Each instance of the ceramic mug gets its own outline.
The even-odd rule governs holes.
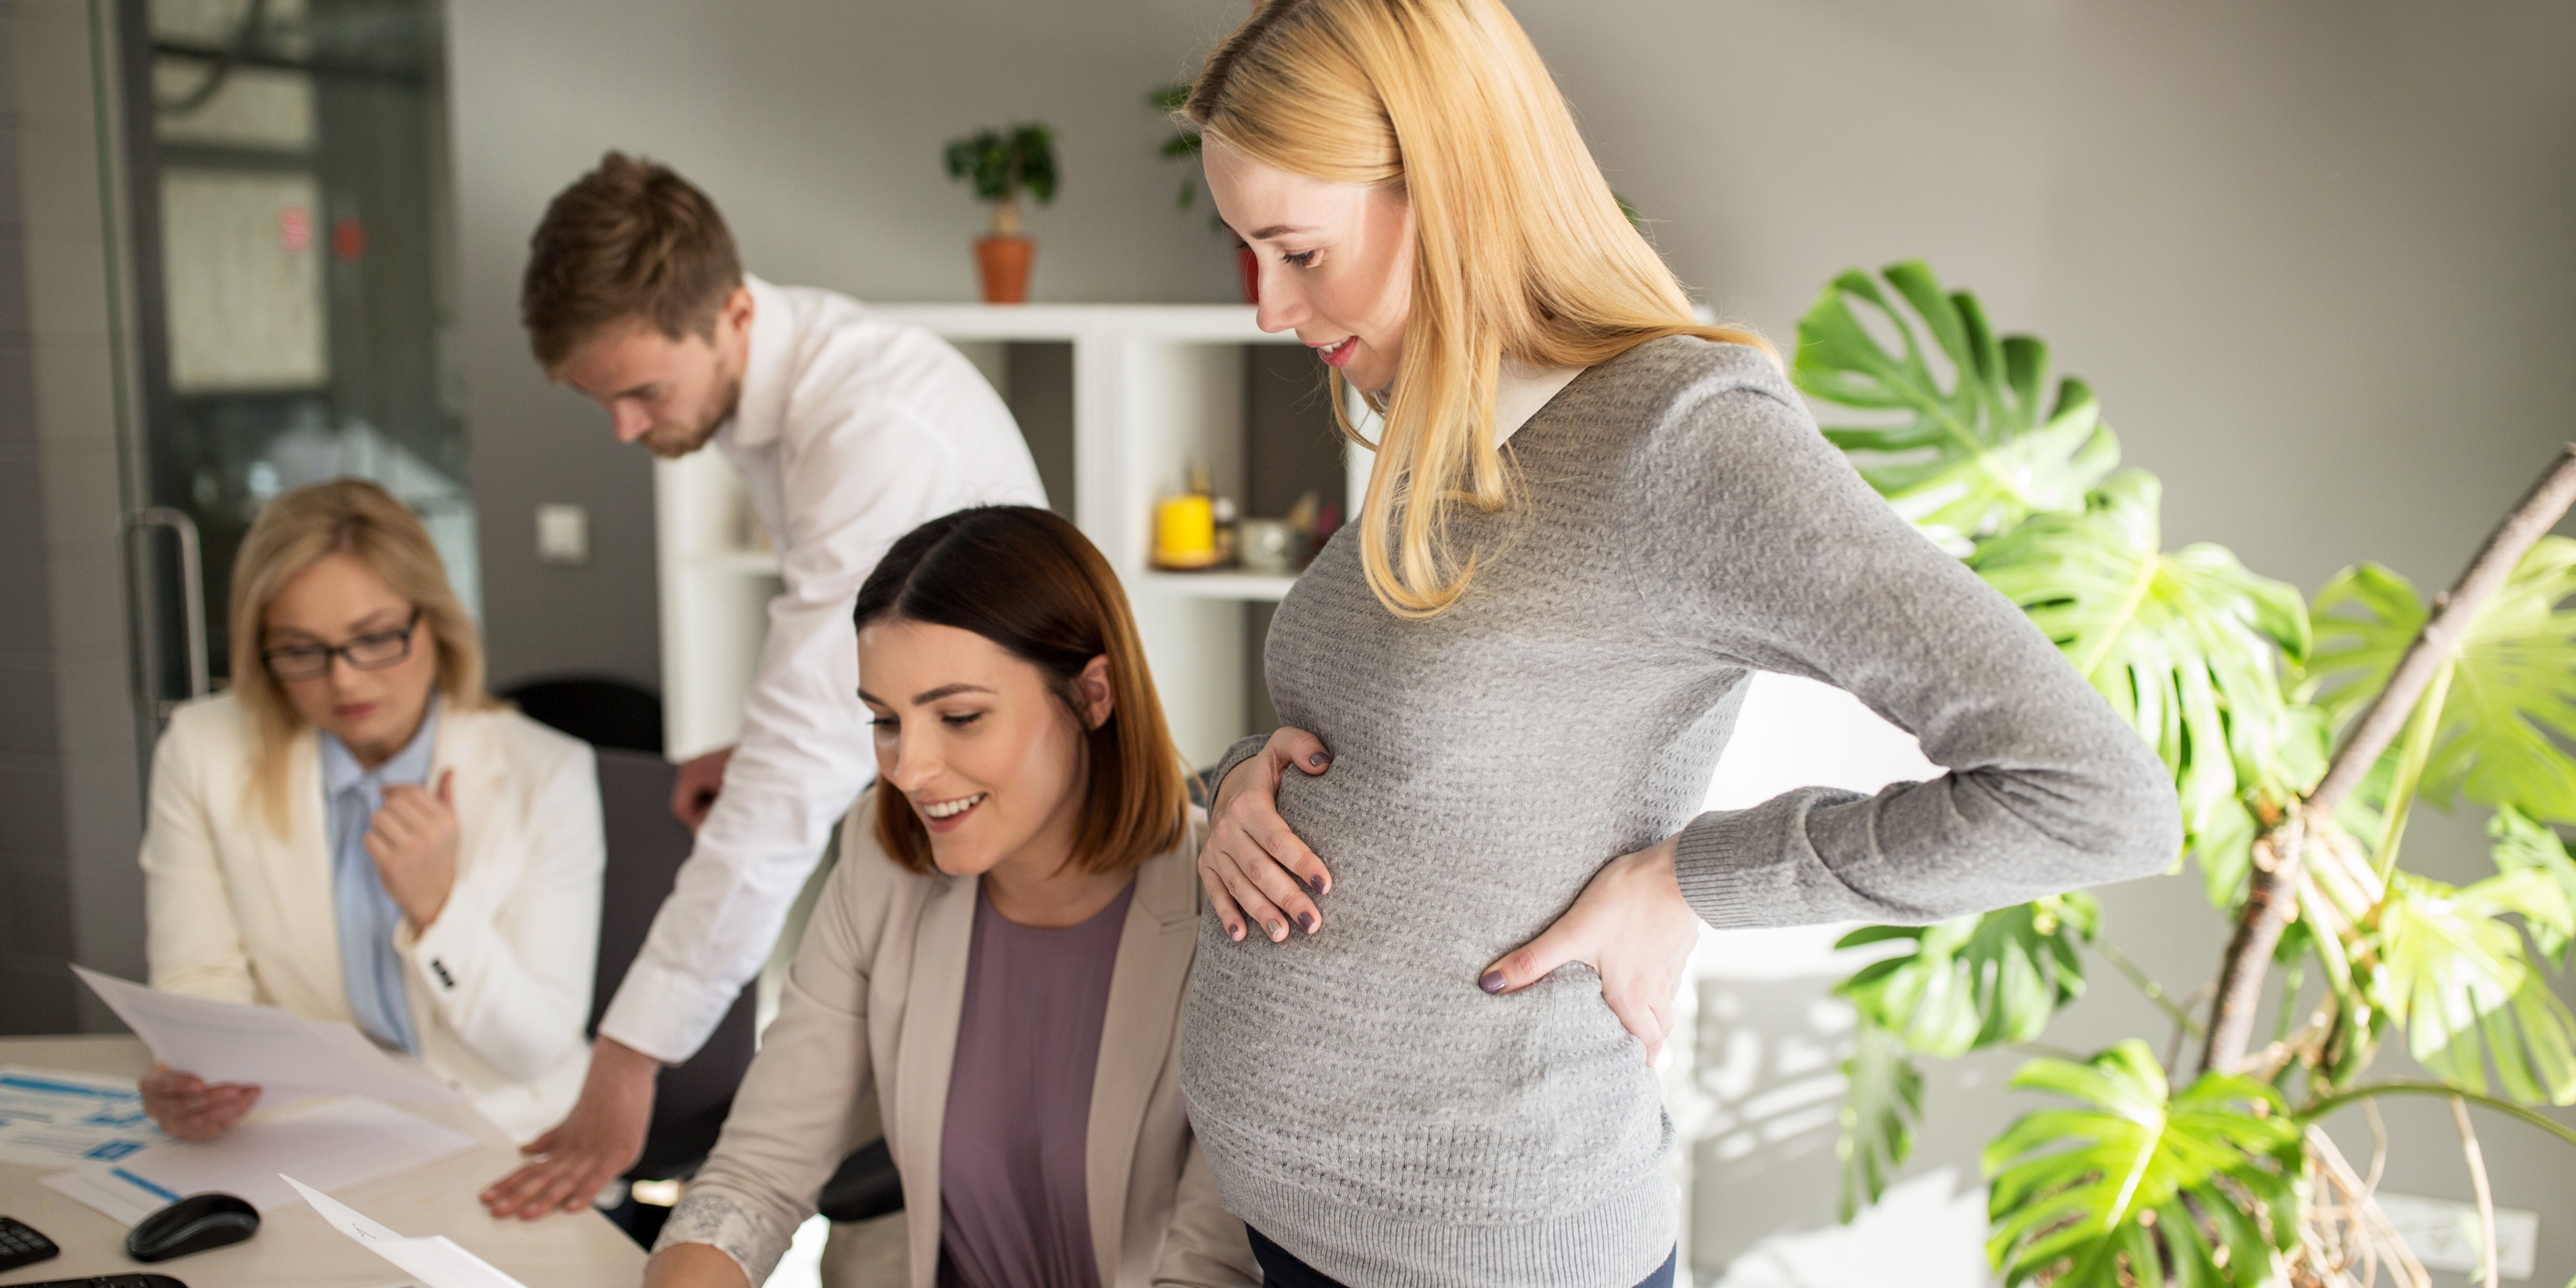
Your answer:
[[[1248,572],[1270,575],[1293,575],[1297,572],[1302,554],[1300,537],[1285,521],[1276,519],[1243,519],[1238,526],[1238,545],[1240,566]]]

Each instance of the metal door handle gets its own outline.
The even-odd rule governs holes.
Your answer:
[[[129,567],[133,566],[134,542],[138,533],[147,528],[166,528],[176,536],[180,555],[183,610],[190,699],[205,697],[211,689],[200,541],[197,527],[188,513],[171,507],[153,506],[140,509],[127,517],[123,531]],[[161,698],[151,677],[151,666],[140,667],[137,699],[154,712],[157,721],[165,721],[178,703]]]

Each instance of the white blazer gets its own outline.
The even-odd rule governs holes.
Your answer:
[[[457,878],[443,910],[425,933],[405,921],[398,933],[410,1013],[424,1064],[515,1140],[527,1140],[560,1120],[577,1096],[589,1053],[584,1035],[595,967],[604,846],[593,754],[588,746],[507,709],[463,711],[441,702],[429,783],[453,768],[452,794],[460,830]],[[288,831],[277,835],[249,788],[256,741],[250,716],[230,694],[193,702],[175,713],[156,750],[141,862],[147,878],[149,980],[153,987],[205,998],[280,1006],[308,1019],[348,1021],[316,736],[308,727],[297,739],[288,760]]]
[[[793,901],[821,857],[832,827],[875,774],[868,713],[859,701],[852,603],[860,586],[893,541],[929,519],[978,504],[1047,504],[1032,458],[1008,409],[970,362],[939,337],[826,290],[778,286],[746,276],[755,307],[737,410],[711,442],[740,476],[778,548],[783,591],[771,601],[756,675],[746,695],[741,736],[719,796],[642,949],[602,1019],[600,1033],[667,1062],[683,1061],[702,1044],[767,958]]]

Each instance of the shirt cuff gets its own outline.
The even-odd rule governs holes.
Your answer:
[[[669,1066],[683,1063],[695,1053],[722,1020],[741,991],[740,986],[726,987],[649,960],[641,955],[628,969],[596,1032]]]
[[[469,972],[484,958],[494,933],[494,910],[480,886],[464,880],[455,882],[436,920],[426,931],[418,930],[405,921],[396,930],[396,947],[411,960],[417,973],[430,986],[432,999],[441,1009],[466,986]]]
[[[749,1206],[726,1194],[695,1190],[686,1191],[653,1244],[653,1253],[681,1243],[698,1243],[714,1247],[735,1261],[751,1284],[763,1284],[792,1243],[793,1230],[782,1231]]]
[[[1706,924],[1721,929],[1777,925],[1777,911],[1786,893],[1780,888],[1789,876],[1779,865],[1760,862],[1752,810],[1704,812],[1685,827],[1676,841],[1675,876],[1685,900]]]

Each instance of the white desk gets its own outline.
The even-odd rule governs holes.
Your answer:
[[[477,1148],[334,1195],[405,1236],[445,1235],[534,1288],[632,1288],[640,1282],[645,1253],[597,1212],[553,1216],[534,1223],[490,1219],[476,1199],[481,1189],[516,1166],[516,1151],[501,1133],[466,1104],[407,1104],[400,1108],[476,1137]],[[51,1170],[0,1162],[0,1212],[31,1224],[62,1247],[60,1257],[0,1274],[0,1286],[93,1275],[151,1272],[173,1275],[192,1288],[375,1288],[412,1282],[394,1267],[325,1224],[302,1203],[266,1215],[259,1233],[245,1243],[144,1267],[123,1254],[124,1227],[37,1182]],[[0,1063],[134,1077],[150,1066],[147,1050],[132,1037],[0,1038]]]

